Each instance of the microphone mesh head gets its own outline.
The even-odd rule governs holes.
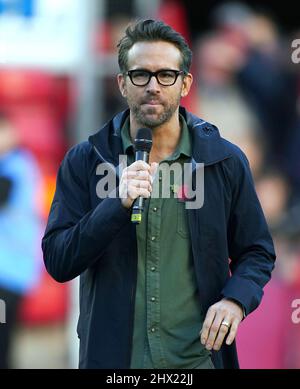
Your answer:
[[[147,151],[149,154],[152,146],[152,131],[148,128],[140,128],[137,132],[137,134],[135,140],[135,150],[138,151]]]

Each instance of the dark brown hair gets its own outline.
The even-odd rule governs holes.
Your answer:
[[[118,54],[118,60],[120,71],[124,73],[128,70],[128,52],[135,43],[145,41],[151,42],[154,41],[165,41],[173,44],[180,50],[182,59],[181,68],[184,72],[188,73],[190,69],[192,60],[192,53],[187,43],[182,35],[176,31],[170,26],[161,21],[149,19],[147,20],[141,20],[128,26],[125,32],[125,36],[119,41],[118,46],[119,51]]]

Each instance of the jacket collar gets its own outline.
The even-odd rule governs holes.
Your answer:
[[[209,165],[219,162],[230,157],[231,156],[230,149],[226,145],[223,138],[221,138],[219,131],[216,126],[201,119],[189,112],[184,107],[180,107],[180,112],[184,117],[192,136],[192,156],[193,162]],[[123,153],[122,143],[120,130],[126,118],[129,114],[129,108],[125,111],[121,112],[108,122],[96,133],[88,138],[90,142],[101,159],[117,166],[118,164],[118,156]]]

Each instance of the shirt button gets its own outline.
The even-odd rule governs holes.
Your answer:
[[[157,330],[155,329],[157,328],[153,327],[149,330],[153,333]]]
[[[153,211],[156,212],[157,210],[156,206],[155,208],[154,206]]]
[[[152,236],[151,239],[153,241],[156,239],[155,236]]]
[[[151,270],[153,273],[156,269],[156,267],[152,266],[151,269]]]
[[[159,181],[162,181],[162,177],[160,175],[159,177]]]
[[[150,301],[151,299],[151,302],[155,302],[156,300],[156,298],[155,297],[151,297]]]

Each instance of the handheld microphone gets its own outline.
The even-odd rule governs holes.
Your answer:
[[[137,131],[137,134],[135,140],[135,161],[141,160],[147,163],[149,162],[149,155],[152,145],[152,131],[148,128],[142,128]],[[134,202],[132,207],[131,222],[135,224],[140,224],[142,219],[142,213],[144,208],[144,204],[145,198],[139,196]]]

